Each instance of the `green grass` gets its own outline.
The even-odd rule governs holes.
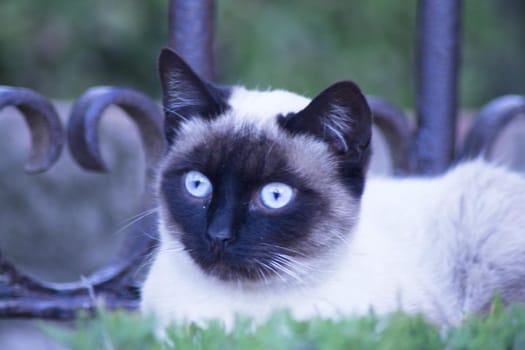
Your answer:
[[[233,332],[227,334],[219,322],[212,322],[203,328],[193,325],[175,326],[168,329],[168,342],[159,341],[154,335],[155,321],[134,313],[100,311],[95,319],[80,316],[75,329],[69,330],[46,327],[46,332],[68,347],[74,349],[127,349],[201,349],[205,350],[224,349],[270,349],[274,350],[285,349],[372,349],[376,350],[446,349],[525,349],[525,307],[522,303],[504,307],[500,301],[496,299],[488,316],[467,318],[460,326],[443,328],[432,324],[420,316],[410,316],[400,312],[380,317],[373,314],[358,318],[350,318],[333,321],[316,319],[302,322],[293,320],[286,312],[276,313],[267,323],[255,328],[249,320],[239,319]]]

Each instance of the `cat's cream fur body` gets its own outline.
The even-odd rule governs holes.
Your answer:
[[[324,263],[309,264],[298,261],[295,278],[288,280],[275,279],[256,283],[223,281],[205,274],[193,261],[176,237],[178,226],[170,221],[168,213],[160,205],[160,246],[143,289],[142,311],[156,315],[163,324],[171,322],[201,322],[211,319],[218,319],[231,326],[237,313],[262,321],[277,309],[289,309],[295,317],[302,319],[316,316],[327,317],[367,313],[371,309],[380,314],[401,309],[410,312],[421,312],[434,321],[445,324],[458,323],[467,313],[485,309],[495,291],[499,291],[506,300],[525,300],[525,217],[523,210],[525,199],[525,178],[478,159],[457,166],[444,175],[436,178],[391,179],[368,178],[356,224]],[[279,132],[273,117],[279,113],[300,110],[308,104],[309,99],[284,91],[252,92],[236,87],[229,102],[233,111],[211,122],[226,128],[251,122],[279,138]],[[204,134],[209,125],[191,121],[183,125],[182,132],[201,127]],[[321,147],[320,152],[328,152],[321,143],[308,139],[312,147]],[[298,159],[298,164],[308,160]]]

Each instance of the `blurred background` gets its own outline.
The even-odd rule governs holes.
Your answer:
[[[337,80],[354,79],[367,94],[380,96],[409,111],[414,107],[416,0],[338,1],[217,0],[216,61],[217,80],[222,83],[243,85],[265,89],[269,87],[288,89],[311,96]],[[110,168],[110,174],[89,173],[81,169],[72,161],[67,149],[52,171],[36,176],[25,175],[21,169],[29,148],[29,136],[23,121],[14,109],[7,108],[0,112],[0,251],[26,272],[50,281],[70,281],[90,273],[110,261],[118,249],[127,223],[141,210],[140,201],[143,188],[143,158],[137,131],[118,110],[112,109],[102,125],[103,154]],[[127,86],[140,90],[157,99],[160,95],[156,72],[156,59],[159,51],[167,42],[167,0],[98,0],[82,1],[60,0],[0,0],[0,84],[31,88],[54,100],[65,122],[72,101],[88,88],[95,85]],[[460,87],[460,105],[463,110],[475,110],[493,98],[505,94],[525,94],[525,0],[465,0],[463,14],[463,45]],[[19,326],[0,321],[0,348],[10,348],[2,341]]]
[[[290,89],[312,95],[337,79],[350,78],[358,82],[368,94],[379,95],[403,107],[412,108],[414,92],[414,56],[416,0],[377,0],[373,1],[303,0],[299,1],[251,0],[245,1],[217,0],[217,80],[226,83],[238,83],[265,88],[270,86]],[[160,96],[155,70],[155,61],[159,50],[167,41],[167,0],[101,0],[79,1],[57,0],[1,0],[0,8],[0,83],[7,85],[27,86],[54,98],[73,99],[90,86],[105,84],[131,86],[154,96]],[[525,92],[525,0],[464,0],[464,44],[461,80],[461,107],[476,108],[490,99],[501,94]]]

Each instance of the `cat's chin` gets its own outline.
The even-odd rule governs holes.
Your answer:
[[[274,290],[285,289],[310,285],[311,282],[309,276],[298,276],[292,277],[268,273],[263,277],[257,273],[251,274],[239,273],[230,269],[220,270],[216,268],[208,271],[204,271],[204,273],[210,280],[214,280],[221,284],[233,286],[247,290],[259,290],[263,289]]]
[[[260,276],[261,272],[258,272],[256,268],[242,267],[228,264],[224,261],[216,261],[213,265],[204,267],[199,265],[206,275],[224,282],[239,282],[256,283],[265,280]]]
[[[242,284],[247,286],[252,285],[273,285],[276,283],[286,283],[299,282],[302,278],[301,274],[293,265],[276,267],[275,262],[253,259],[245,259],[234,254],[225,252],[218,254],[206,252],[197,253],[194,251],[190,251],[189,256],[205,275],[217,280],[228,283]]]
[[[346,245],[341,244],[327,252],[315,256],[303,257],[280,254],[273,252],[273,259],[264,259],[253,254],[246,258],[231,252],[224,252],[218,255],[207,251],[198,253],[194,250],[185,249],[183,253],[202,274],[211,280],[248,289],[291,287],[311,286],[323,281],[341,258],[346,249]]]

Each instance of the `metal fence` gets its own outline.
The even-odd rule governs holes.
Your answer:
[[[368,96],[375,119],[375,125],[381,130],[390,149],[395,173],[432,175],[442,173],[455,161],[490,152],[501,130],[525,111],[525,97],[515,95],[496,98],[480,110],[462,145],[456,145],[457,93],[461,44],[461,14],[462,2],[458,0],[418,0],[416,107],[417,125],[412,128],[401,110],[381,98]],[[125,111],[138,127],[146,157],[146,181],[150,181],[155,165],[164,153],[163,116],[159,105],[146,95],[131,89],[111,87],[93,87],[77,99],[71,110],[65,131],[52,104],[44,97],[28,89],[0,85],[0,110],[8,106],[16,107],[22,114],[31,132],[31,154],[25,169],[28,173],[45,172],[59,158],[66,139],[73,157],[84,169],[105,171],[106,167],[98,147],[97,127],[107,107],[117,105]],[[141,234],[126,241],[122,256],[89,277],[73,283],[50,283],[32,278],[20,272],[0,254],[0,317],[31,317],[61,319],[73,318],[78,310],[94,310],[98,299],[102,299],[108,308],[134,309],[138,306],[139,294],[136,271],[153,248],[153,240]],[[213,45],[215,2],[211,0],[171,0],[169,8],[169,45],[185,58],[200,75],[209,80],[213,79]],[[152,199],[146,195],[143,200],[145,209],[152,207]],[[136,225],[153,225],[154,217]]]

